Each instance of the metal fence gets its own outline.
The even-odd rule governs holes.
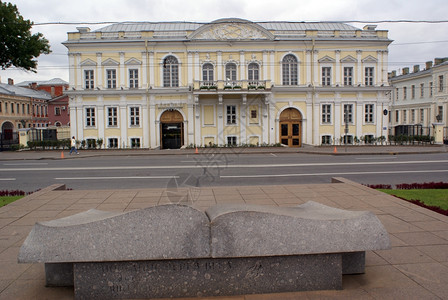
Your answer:
[[[19,136],[18,132],[10,132],[6,133],[0,133],[0,151],[11,150],[14,148],[14,145],[18,145],[19,143]]]

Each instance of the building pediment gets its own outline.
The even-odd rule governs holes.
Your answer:
[[[334,63],[335,61],[335,59],[328,56],[325,56],[318,60],[319,63]]]
[[[110,58],[108,59],[107,59],[103,62],[102,63],[103,66],[118,66],[119,64],[120,63]]]
[[[341,63],[356,63],[357,61],[353,56],[349,55],[345,57],[340,60]]]
[[[141,61],[136,59],[137,58],[132,58],[128,60],[124,63],[127,65],[141,65],[142,63]]]
[[[205,25],[199,28],[188,37],[192,40],[271,40],[275,38],[271,33],[259,25],[246,20],[238,19],[223,19]]]
[[[83,61],[80,64],[80,66],[96,66],[97,64],[96,62],[90,59],[87,59]]]
[[[370,55],[365,58],[361,60],[363,61],[361,62],[366,63],[377,63],[377,59]]]

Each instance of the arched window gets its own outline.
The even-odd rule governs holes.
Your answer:
[[[251,81],[258,81],[259,79],[259,65],[256,63],[250,63],[248,66],[248,80]]]
[[[297,59],[294,55],[290,54],[288,54],[283,58],[282,65],[282,69],[283,79],[282,84],[285,85],[298,85],[298,64]]]
[[[212,84],[212,83],[214,79],[213,72],[214,68],[212,64],[211,63],[207,63],[203,65],[203,81],[208,83]]]
[[[237,67],[235,63],[230,63],[226,64],[226,80],[229,81],[233,81],[237,80]]]
[[[177,58],[173,56],[169,56],[164,59],[163,66],[163,86],[166,87],[178,87],[179,85],[179,67]]]

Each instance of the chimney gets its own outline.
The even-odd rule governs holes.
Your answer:
[[[405,75],[409,73],[409,67],[406,67],[402,69],[402,75]]]
[[[396,77],[396,70],[393,70],[390,74],[390,76],[391,78]]]
[[[12,78],[8,78],[8,85],[14,85],[14,80]]]
[[[413,72],[416,73],[420,71],[420,65],[414,65],[413,68]]]
[[[441,58],[435,58],[434,61],[434,65],[438,65],[442,63],[443,61],[443,59]]]
[[[37,82],[33,82],[30,84],[30,88],[34,90],[37,90]]]
[[[426,68],[427,70],[432,68],[432,63],[433,65],[432,61],[427,61],[426,64]]]

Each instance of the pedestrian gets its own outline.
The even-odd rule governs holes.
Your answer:
[[[69,153],[69,155],[71,155],[73,151],[77,154],[79,155],[79,154],[76,148],[76,140],[74,136],[72,136],[71,141],[71,149]]]

